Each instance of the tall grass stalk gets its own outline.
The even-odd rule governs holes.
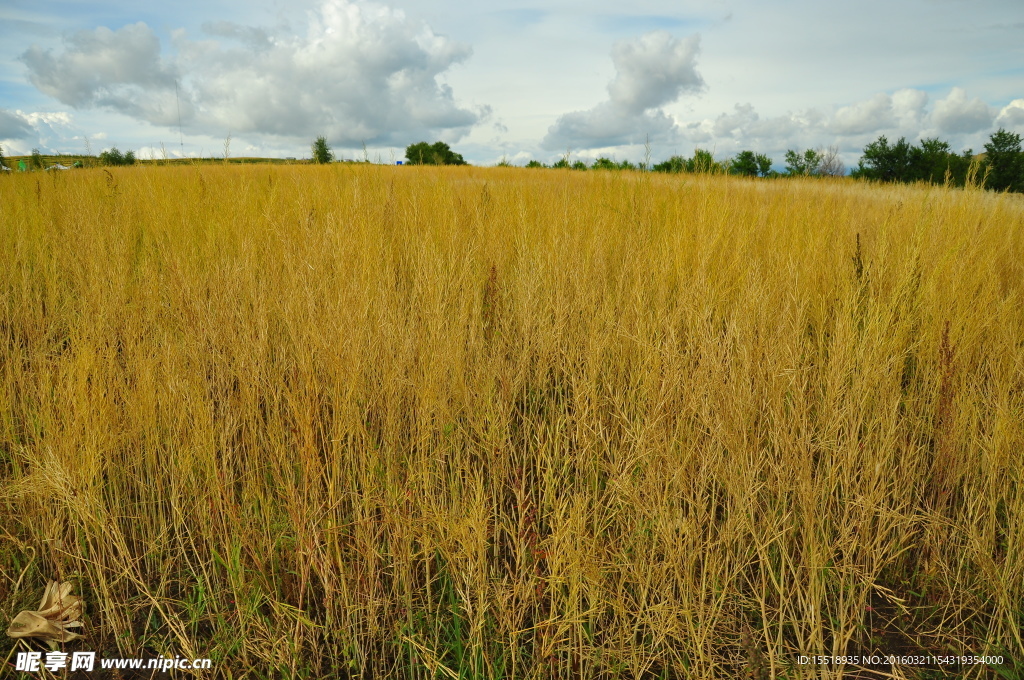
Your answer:
[[[798,655],[1001,653],[1021,660],[1024,619],[1024,209],[1010,197],[931,187],[868,188],[837,181],[752,182],[728,177],[451,168],[208,166],[155,167],[0,178],[0,605],[7,618],[32,605],[47,578],[73,579],[87,600],[87,648],[114,654],[211,656],[224,677],[591,678],[838,677],[840,669],[797,664]]]

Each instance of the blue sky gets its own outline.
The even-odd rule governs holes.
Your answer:
[[[650,138],[654,160],[706,147],[722,158],[746,148],[769,154],[779,163],[786,149],[838,146],[847,165],[854,164],[864,145],[879,136],[940,137],[957,149],[979,148],[999,126],[1024,134],[1024,4],[1017,0],[913,0],[842,3],[801,0],[692,2],[685,0],[554,0],[536,5],[508,0],[457,3],[447,0],[362,2],[355,0],[182,0],[177,2],[4,0],[0,8],[0,143],[9,155],[39,149],[64,152],[99,151],[113,145],[147,156],[163,154],[222,155],[229,134],[231,155],[304,156],[313,137],[324,133],[341,156],[361,157],[364,141],[372,159],[401,158],[408,143],[443,139],[474,163],[550,161],[571,150],[573,157],[639,160]]]

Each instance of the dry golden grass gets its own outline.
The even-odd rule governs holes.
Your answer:
[[[722,177],[462,168],[346,166],[128,168],[0,178],[0,603],[7,618],[34,602],[47,579],[72,580],[89,604],[81,648],[128,656],[171,654],[213,658],[220,677],[605,678],[839,678],[841,669],[797,664],[799,654],[990,653],[1023,662],[1024,598],[1024,208],[1010,197],[930,187],[873,188],[842,181],[753,181]],[[921,677],[925,670],[901,667],[896,677]],[[970,678],[993,670],[964,667]]]

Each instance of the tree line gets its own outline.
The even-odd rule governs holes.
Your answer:
[[[448,144],[440,141],[431,144],[424,141],[409,145],[406,149],[405,156],[405,163],[411,165],[467,165],[462,155],[453,151]],[[336,160],[335,154],[324,136],[318,136],[311,145],[311,159],[313,163],[320,164],[332,162]],[[365,161],[369,160],[364,143],[364,153]]]
[[[958,154],[954,153],[947,142],[935,138],[922,140],[919,145],[910,145],[904,137],[891,144],[884,135],[866,146],[856,169],[852,172],[852,176],[878,181],[907,183],[921,181],[962,186],[969,182],[983,183],[986,188],[1002,191],[1024,192],[1024,156],[1021,145],[1021,135],[1000,128],[984,146],[984,153],[976,155],[970,148]]]
[[[998,191],[1024,192],[1024,154],[1021,135],[999,128],[984,146],[983,153],[975,154],[971,148],[955,154],[948,142],[935,138],[926,138],[915,146],[902,137],[892,143],[883,135],[865,147],[857,165],[849,175],[854,178],[884,182],[927,182],[957,186],[976,184]],[[589,164],[582,160],[570,161],[570,152],[549,166],[535,159],[526,163],[527,168],[563,168],[577,170],[637,170],[670,173],[718,173],[752,177],[819,176],[846,176],[846,169],[839,157],[838,147],[786,151],[784,172],[773,170],[774,161],[768,155],[745,149],[730,158],[717,161],[711,151],[697,148],[691,158],[675,155],[660,163],[620,161],[601,156]],[[464,158],[443,142],[430,143],[423,141],[407,146],[404,161],[410,165],[466,165]],[[105,165],[133,165],[137,160],[133,151],[122,152],[114,147],[101,153],[98,160]],[[329,163],[336,159],[325,137],[319,135],[310,147],[313,163]],[[32,164],[42,167],[42,158],[38,151],[33,149]],[[505,159],[498,165],[511,165]],[[0,149],[0,165],[3,157]]]
[[[975,183],[997,191],[1024,192],[1024,154],[1019,134],[999,129],[984,146],[984,153],[976,154],[971,148],[955,154],[949,143],[936,138],[925,139],[915,146],[902,137],[893,144],[883,135],[865,147],[856,167],[849,173],[850,177],[885,182],[927,182],[957,186]],[[569,152],[549,166],[535,159],[526,163],[527,168],[560,168],[578,170],[647,170],[666,173],[718,173],[754,177],[835,177],[848,175],[839,155],[838,148],[834,147],[785,151],[785,170],[773,170],[774,160],[767,155],[746,149],[725,160],[716,160],[712,152],[698,147],[691,158],[677,155],[657,164],[622,162],[601,156],[589,164],[582,160],[571,161]],[[406,147],[407,164],[466,164],[461,155],[454,153],[444,142],[421,142]],[[503,159],[498,165],[511,165]]]

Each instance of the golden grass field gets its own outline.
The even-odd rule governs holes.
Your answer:
[[[938,187],[874,187],[843,180],[748,180],[717,176],[481,168],[336,166],[178,166],[0,176],[0,630],[19,610],[35,607],[47,579],[71,580],[85,601],[85,638],[66,647],[117,655],[211,657],[216,678],[713,678],[1024,677],[1024,203],[1011,196]],[[799,655],[1003,655],[1003,665],[927,667],[799,664]],[[3,637],[2,658],[26,648]]]

